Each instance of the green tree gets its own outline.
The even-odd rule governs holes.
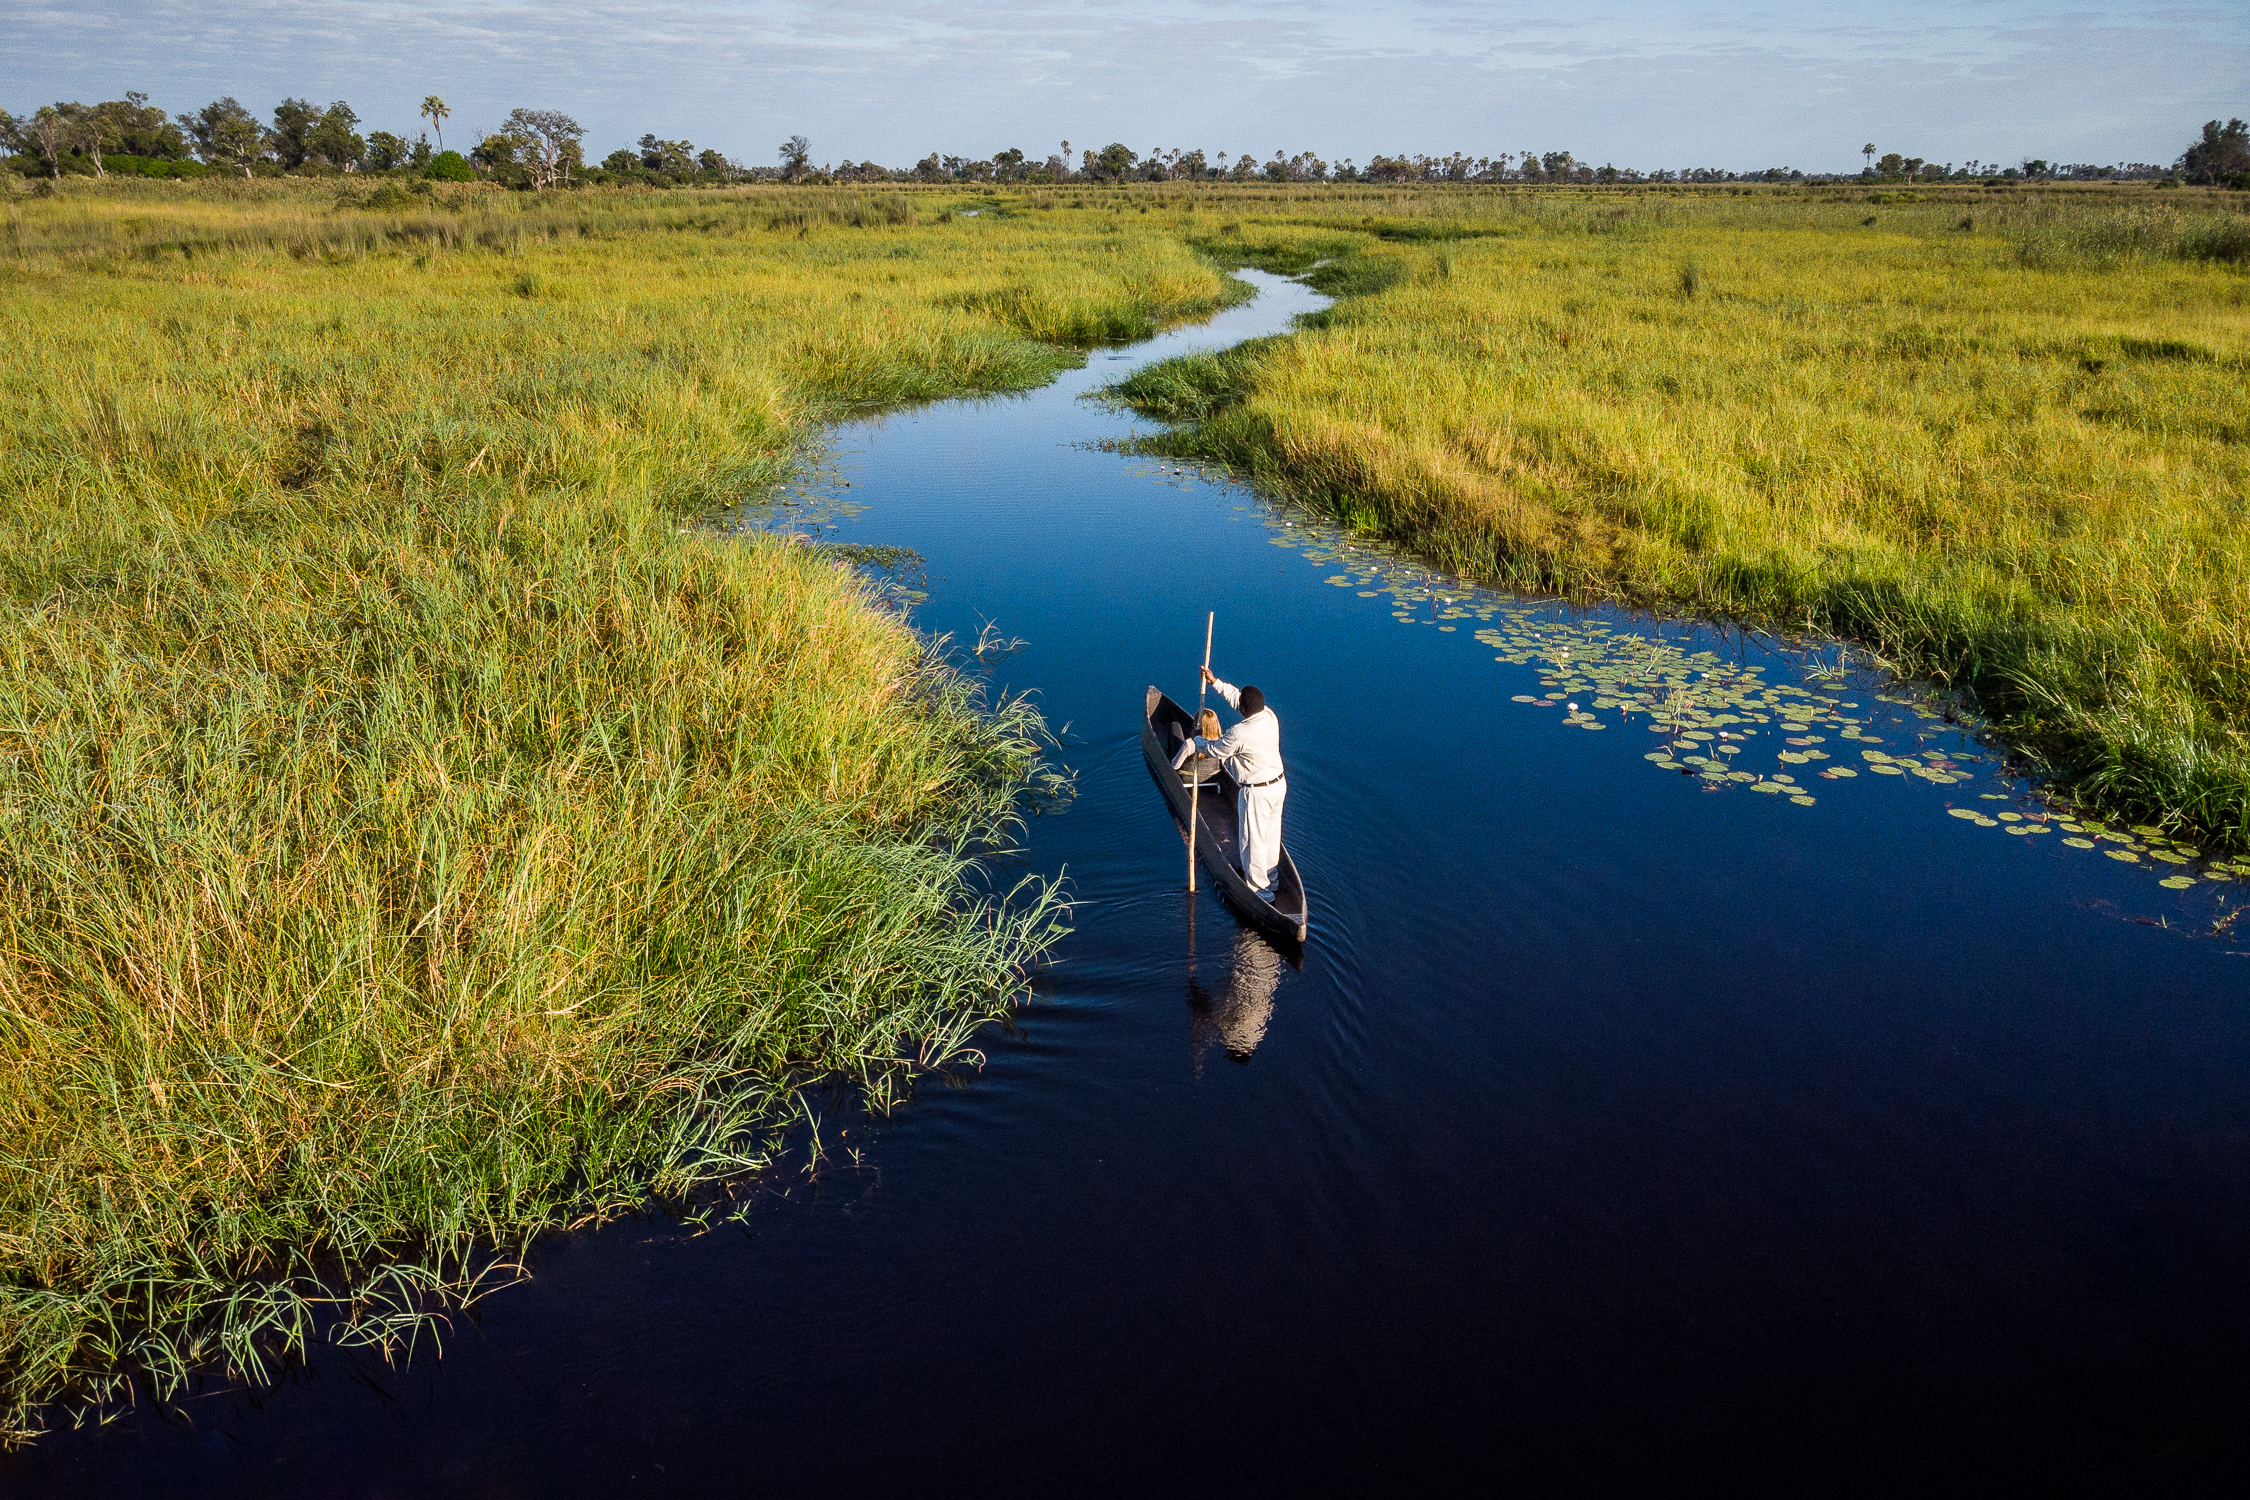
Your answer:
[[[65,149],[89,159],[97,179],[106,179],[104,157],[115,148],[118,132],[112,120],[103,113],[101,106],[90,106],[72,101],[55,105],[54,110],[62,122],[62,139]]]
[[[1098,153],[1090,151],[1083,154],[1083,168],[1087,175],[1103,182],[1115,183],[1124,179],[1139,159],[1138,154],[1121,143],[1112,142]]]
[[[2203,184],[2228,182],[2250,172],[2250,129],[2241,118],[2232,118],[2223,126],[2216,120],[2206,122],[2199,139],[2190,145],[2176,165],[2176,169],[2189,182]]]
[[[424,176],[433,180],[462,182],[475,181],[476,174],[469,161],[458,151],[448,150],[437,153],[424,169]]]
[[[451,111],[442,98],[433,94],[425,97],[422,103],[419,117],[429,119],[436,134],[438,151],[442,153],[444,149],[442,137],[442,120],[450,117]]]
[[[347,104],[337,101],[327,108],[305,137],[309,156],[320,163],[339,168],[356,166],[366,153],[365,141],[356,131],[358,116]]]
[[[288,97],[273,110],[270,149],[284,170],[293,171],[303,166],[311,153],[310,137],[321,122],[324,110],[309,100]]]
[[[96,106],[108,125],[114,150],[119,153],[155,160],[184,160],[190,152],[185,133],[161,109],[151,105],[146,93],[128,92],[122,100],[108,101]]]
[[[808,138],[800,134],[790,136],[780,147],[778,153],[785,179],[793,183],[803,181],[810,169]]]
[[[1867,164],[1866,170],[1872,171],[1878,148],[1874,143],[1870,142],[1863,145],[1861,149]]]
[[[367,170],[379,172],[388,171],[407,165],[411,156],[411,146],[402,138],[388,131],[376,131],[367,135],[363,160]]]
[[[555,186],[583,165],[581,144],[584,130],[576,121],[558,111],[517,108],[506,119],[501,133],[514,144],[513,161],[527,172],[532,189],[539,190]]]
[[[60,176],[59,156],[70,149],[73,127],[68,117],[54,105],[43,105],[31,116],[19,123],[18,132],[21,142],[29,153],[41,156],[47,161],[49,177]]]
[[[504,130],[486,135],[468,154],[468,160],[487,175],[514,185],[520,185],[529,179],[518,159],[518,152],[526,143]],[[444,156],[457,153],[442,153],[439,159],[443,160]]]
[[[639,140],[640,162],[643,168],[651,172],[683,175],[691,175],[695,169],[695,149],[689,140],[662,140],[652,134],[646,134]]]
[[[266,156],[268,149],[268,132],[232,95],[210,103],[195,115],[180,115],[177,120],[194,142],[197,155],[207,164],[238,169],[244,177],[250,177],[252,165]]]

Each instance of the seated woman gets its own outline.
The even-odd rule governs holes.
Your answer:
[[[1194,768],[1183,772],[1183,779],[1210,783],[1224,766],[1220,759],[1206,752],[1196,756]],[[1171,762],[1176,770],[1186,766],[1193,744],[1177,722],[1169,725],[1171,740],[1176,749]],[[1204,708],[1199,715],[1197,734],[1206,740],[1220,738],[1222,731],[1216,710]]]

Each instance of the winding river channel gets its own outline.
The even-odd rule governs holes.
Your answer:
[[[1014,1026],[985,1033],[986,1064],[876,1123],[834,1106],[821,1174],[783,1173],[740,1223],[702,1234],[643,1220],[549,1241],[517,1285],[399,1369],[328,1348],[272,1392],[219,1389],[0,1461],[10,1492],[97,1495],[547,1495],[912,1480],[945,1491],[1038,1483],[1261,1486],[1409,1476],[1722,1472],[1858,1476],[1880,1467],[2155,1472],[2241,1458],[2250,1362],[2250,936],[2225,925],[2250,878],[2143,832],[2057,819],[1945,710],[1822,646],[1473,590],[1347,540],[1228,481],[1104,446],[1146,426],[1088,395],[1144,361],[1284,329],[1318,297],[1257,275],[1258,301],[1088,365],[1030,396],[949,403],[841,427],[827,461],[755,523],[914,549],[927,561],[916,623],[973,640],[986,621],[1026,643],[992,667],[996,682],[1037,690],[1078,780],[1074,801],[1030,825],[1026,866],[1069,879],[1077,925]],[[1291,776],[1286,832],[1312,894],[1312,938],[1297,968],[1183,885],[1183,850],[1136,741],[1144,685],[1192,695],[1206,608],[1217,611],[1215,668],[1263,687],[1282,720]]]

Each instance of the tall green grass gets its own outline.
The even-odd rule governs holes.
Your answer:
[[[31,1433],[58,1392],[96,1402],[136,1370],[162,1385],[211,1360],[249,1370],[333,1313],[349,1337],[397,1335],[426,1293],[466,1294],[489,1259],[544,1228],[674,1196],[763,1161],[802,1081],[844,1075],[883,1099],[912,1071],[958,1058],[1062,928],[1053,889],[990,890],[979,852],[1009,839],[1044,740],[1030,705],[995,702],[812,549],[721,539],[688,523],[787,474],[796,445],[844,405],[1027,386],[1080,357],[1042,339],[1186,315],[1237,293],[1176,240],[1025,222],[934,221],[882,199],[592,195],[555,204],[464,193],[389,216],[307,193],[145,184],[10,202],[0,271],[0,983],[0,1377],[11,1433]]]
[[[1184,424],[1155,445],[1233,463],[1477,578],[1841,633],[1870,643],[1902,671],[1974,688],[2009,742],[2089,805],[2167,822],[2237,848],[2250,842],[2250,517],[2250,283],[2233,251],[2250,217],[2216,196],[2183,210],[2140,195],[1954,195],[1870,211],[1864,195],[1586,196],[1531,202],[1433,199],[1445,215],[1376,217],[1299,202],[1268,220],[1240,210],[1207,246],[1271,264],[1318,244],[1333,285],[1353,296],[1293,337],[1146,370],[1117,389],[1143,411]]]

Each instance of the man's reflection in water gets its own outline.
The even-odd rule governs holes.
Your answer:
[[[1223,994],[1217,994],[1194,979],[1190,979],[1191,1045],[1198,1077],[1205,1054],[1215,1040],[1223,1044],[1229,1057],[1237,1063],[1247,1063],[1266,1033],[1285,961],[1278,950],[1251,931],[1237,930]]]

